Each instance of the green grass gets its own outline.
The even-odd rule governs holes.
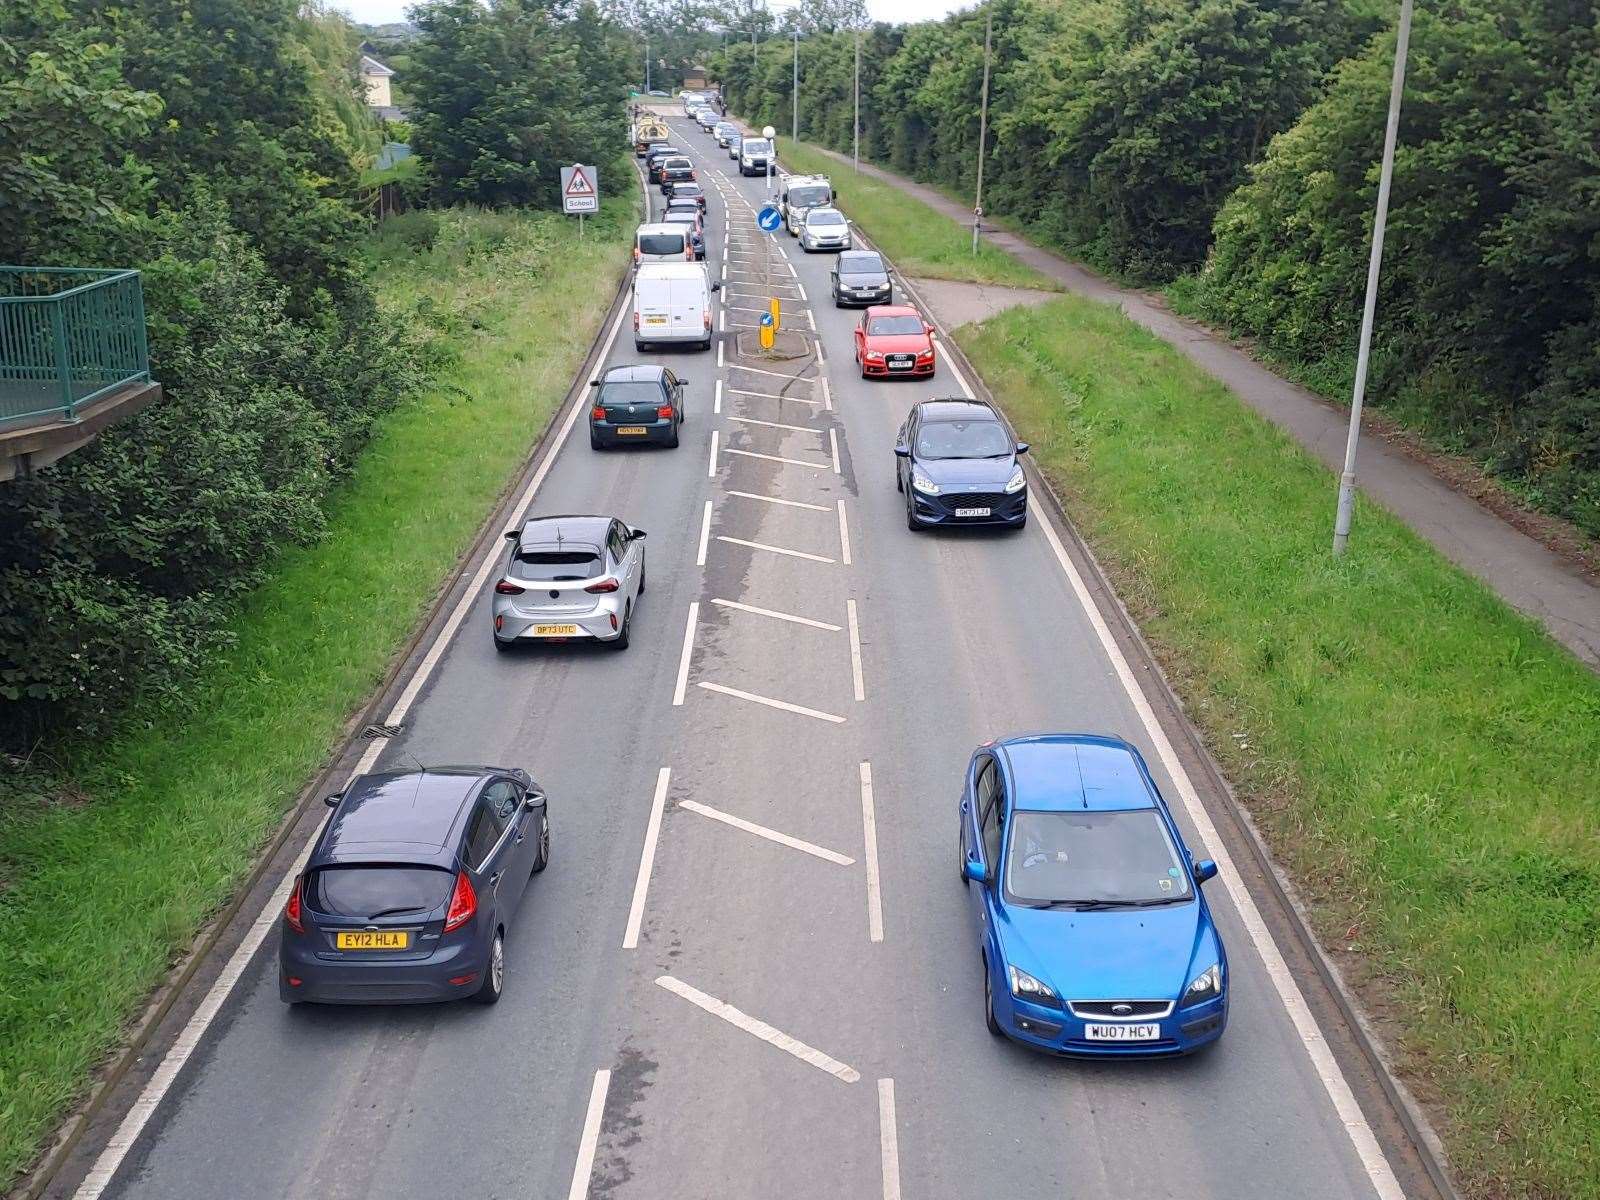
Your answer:
[[[326,760],[347,722],[371,692],[568,388],[614,293],[636,212],[629,201],[611,201],[578,242],[575,224],[560,217],[481,213],[413,213],[387,222],[373,242],[377,278],[388,303],[420,312],[451,352],[432,389],[387,418],[332,508],[327,536],[314,546],[289,551],[236,617],[237,643],[195,687],[192,712],[137,714],[149,727],[108,744],[75,766],[73,799],[12,796],[0,804],[0,920],[7,951],[0,959],[0,1188],[26,1165],[183,946],[228,896],[298,791]]]
[[[786,169],[802,173],[826,174],[832,179],[842,208],[893,261],[903,274],[916,278],[930,278],[1059,291],[1058,283],[992,245],[980,242],[978,255],[972,255],[970,227],[961,227],[923,202],[893,186],[864,174],[859,175],[811,145],[783,140],[779,155]]]
[[[1600,1198],[1600,1003],[1600,679],[1377,506],[1361,505],[1347,557],[1330,555],[1335,478],[1181,354],[1108,307],[1068,297],[961,329],[958,338],[1115,578],[1233,783],[1312,902],[1320,935],[1355,979],[1399,1051],[1404,1075],[1445,1114],[1442,1132],[1470,1195]]]

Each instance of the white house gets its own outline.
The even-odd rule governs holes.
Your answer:
[[[361,55],[359,70],[365,91],[367,105],[374,108],[388,108],[392,106],[390,79],[395,73],[392,69],[368,55]]]

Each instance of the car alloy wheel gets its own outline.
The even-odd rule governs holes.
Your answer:
[[[625,609],[619,636],[610,642],[611,648],[616,651],[624,651],[629,647],[631,628],[631,603]]]
[[[532,870],[532,874],[537,874],[543,871],[548,866],[550,851],[550,829],[548,815],[546,815],[542,823],[538,851]]]
[[[996,1019],[994,1009],[991,973],[988,968],[987,961],[983,960],[985,988],[985,1009],[986,1025],[992,1036],[999,1037],[1003,1036],[1003,1031]]]
[[[479,989],[471,998],[476,1002],[482,1004],[495,1004],[500,998],[502,993],[505,973],[503,938],[501,932],[497,930],[491,944],[490,956],[484,979]]]

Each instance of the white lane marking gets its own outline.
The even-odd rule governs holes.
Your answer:
[[[823,407],[828,411],[832,411],[833,407],[831,399],[831,386],[826,376],[822,376]]]
[[[709,1013],[846,1083],[854,1083],[861,1077],[856,1070],[724,1002],[713,997],[669,975],[664,975],[655,979],[658,985],[692,1003]]]
[[[731,364],[731,369],[743,371],[778,378],[807,383],[815,383],[818,377],[782,373],[760,368],[755,368],[739,363]]]
[[[880,1138],[883,1200],[901,1200],[897,1123],[893,1079],[885,1078],[877,1080],[880,1127]]]
[[[659,771],[649,816],[622,946],[625,951],[637,948],[664,808],[665,800],[669,788],[671,773],[670,767],[661,767]]]
[[[841,473],[840,456],[836,427],[829,427],[828,432],[832,463],[832,472],[837,475]]]
[[[813,406],[820,406],[822,402],[778,394],[753,391],[731,387],[727,390],[731,393],[746,396],[762,398],[769,398],[782,401],[796,402]]]
[[[864,837],[870,941],[876,943],[883,942],[883,924],[873,785],[870,763],[863,760],[860,764],[860,779]]]
[[[831,558],[800,551],[718,534],[717,540],[727,543],[826,564],[832,564],[836,561]]]
[[[718,606],[834,632],[842,631],[840,626],[818,620],[719,598],[713,598],[708,602]]]
[[[817,364],[820,369],[825,368],[825,356],[822,341],[819,339],[815,344],[815,353]]]
[[[689,604],[688,614],[673,700],[673,706],[681,706],[684,701],[687,680],[698,616],[698,601]]]
[[[76,1200],[96,1200],[110,1184],[125,1158],[196,1049],[269,933],[275,929],[292,884],[302,870],[316,840],[308,841],[268,899],[206,995],[156,1069],[75,1193]],[[384,722],[395,723],[404,716],[442,657],[444,651],[475,601],[503,549],[499,539],[492,541],[470,583]],[[555,436],[549,452],[518,499],[513,524],[520,523],[587,404],[575,404]],[[374,766],[387,740],[373,740],[345,782],[345,786]],[[597,362],[607,361],[629,309],[624,304],[607,334]]]
[[[725,333],[727,329],[727,308],[722,308],[719,313],[720,331]]]
[[[847,600],[847,617],[851,655],[854,698],[858,703],[864,701],[864,685],[859,628],[856,602],[853,598]]]
[[[721,281],[726,282],[728,273],[728,263],[725,251],[725,257],[720,267],[720,277]]]
[[[826,505],[795,501],[787,499],[772,497],[730,489],[726,494],[733,496],[755,500],[767,503],[795,507],[824,512],[828,510]]]
[[[817,325],[812,311],[808,308],[802,310],[813,333],[817,333]]]
[[[713,429],[710,444],[708,474],[708,478],[715,478],[716,473],[720,439],[718,430]]]
[[[815,434],[821,436],[824,431],[810,427],[782,423],[760,419],[736,416],[730,415],[728,419],[734,422]]]
[[[724,344],[720,339],[717,344],[717,367],[720,371],[724,366]]]
[[[698,543],[696,566],[703,567],[706,561],[713,505],[712,500],[706,500]]]
[[[841,547],[841,562],[847,566],[852,565],[851,549],[848,526],[844,502],[842,497],[837,502],[839,531]]]
[[[599,1070],[596,1074],[590,1096],[571,1183],[568,1194],[568,1200],[585,1200],[589,1191],[603,1112],[611,1075],[610,1070]]]
[[[800,299],[804,302],[810,303],[809,302],[803,285],[796,285],[799,287],[800,295]]]
[[[715,383],[714,406],[713,410],[714,414],[720,414],[722,410],[722,397],[724,384],[722,380],[718,379]]]
[[[753,458],[822,470],[827,470],[828,464],[824,463],[816,463],[758,452],[730,448],[725,451],[726,454]]]
[[[830,723],[840,724],[846,721],[844,717],[714,683],[702,681],[696,685],[706,690],[780,710],[810,717]]]
[[[964,396],[970,399],[974,396],[973,391],[960,369],[956,364],[953,358],[946,353],[941,353],[941,356],[954,377]],[[939,339],[933,339],[937,345]]]
[[[679,807],[768,840],[842,866],[852,866],[855,860],[847,856],[691,800],[679,801]]]
[[[1345,1129],[1377,1195],[1383,1200],[1405,1200],[1391,1168],[1257,906],[1236,872],[1229,852],[1121,650],[1095,604],[1081,576],[1048,519],[1039,523],[1055,556],[1177,790],[1185,810],[1218,867],[1222,883],[1236,909],[1321,1082]]]

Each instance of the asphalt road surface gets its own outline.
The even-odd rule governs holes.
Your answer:
[[[1363,1122],[1335,1104],[1342,1078],[1292,1002],[1224,879],[1207,887],[1232,963],[1231,1028],[1215,1050],[1190,1060],[1088,1065],[1051,1059],[992,1038],[984,1029],[977,935],[956,869],[956,801],[971,748],[990,737],[1037,730],[1105,730],[1141,745],[1198,858],[1212,851],[1170,778],[1038,511],[1023,533],[908,533],[894,484],[892,438],[912,401],[964,392],[946,360],[932,381],[863,382],[851,361],[852,313],[831,306],[828,255],[806,255],[784,234],[771,241],[785,324],[825,354],[773,363],[741,359],[735,337],[763,308],[761,238],[752,219],[766,181],[741,178],[707,135],[673,121],[710,191],[709,267],[724,280],[717,351],[636,354],[624,323],[607,363],[666,362],[691,380],[681,448],[593,453],[578,421],[539,489],[532,511],[612,513],[647,531],[648,584],[626,653],[562,645],[497,655],[485,595],[474,602],[380,762],[482,762],[526,766],[551,794],[553,864],[530,884],[508,946],[507,995],[497,1007],[289,1008],[278,1002],[273,933],[105,1189],[105,1195],[167,1200],[229,1196],[702,1198],[1212,1197],[1321,1200],[1402,1194]]]

